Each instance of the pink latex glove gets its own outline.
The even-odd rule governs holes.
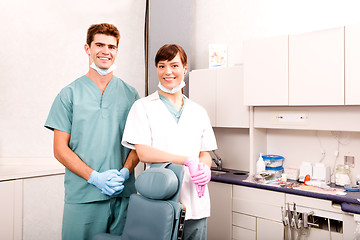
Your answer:
[[[192,179],[195,177],[202,175],[202,169],[199,169],[202,167],[199,167],[199,163],[192,158],[190,158],[183,164],[189,169],[190,175]],[[197,191],[198,192],[198,196],[201,197],[201,194],[203,190],[201,188],[198,184],[194,183]]]
[[[193,158],[188,158],[184,164],[187,168],[188,167],[190,174],[191,178],[198,176],[202,174],[202,170],[199,169],[199,162],[197,161]]]
[[[204,196],[205,188],[208,183],[211,179],[211,171],[209,167],[203,163],[199,163],[199,167],[198,165],[199,170],[201,170],[201,174],[192,178],[192,180],[195,184],[199,186],[198,196],[200,197]]]
[[[201,174],[200,174],[196,176],[192,177],[193,182],[199,185],[206,185],[211,179],[211,171],[209,167],[203,163],[199,163],[199,170],[201,170]]]

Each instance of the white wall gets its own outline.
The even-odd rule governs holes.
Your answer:
[[[90,0],[86,1],[24,0],[7,1],[0,0],[0,21],[1,25],[0,52],[2,59],[0,66],[0,157],[45,157],[52,156],[52,133],[43,127],[52,102],[60,89],[87,71],[87,57],[83,49],[87,29],[92,23],[110,22],[118,26],[121,33],[119,52],[115,74],[134,86],[143,97],[145,92],[143,38],[144,26],[145,0],[98,1]],[[197,0],[191,2],[191,45],[190,56],[192,69],[208,68],[208,43],[223,43],[228,45],[228,62],[230,66],[242,63],[242,40],[285,34],[293,34],[340,26],[345,24],[360,23],[360,2],[356,0]],[[219,144],[219,152],[224,161],[224,166],[230,167],[245,168],[244,162],[248,162],[247,131],[219,128],[215,130]],[[305,134],[304,139],[312,139],[314,134]],[[234,149],[229,150],[230,143],[234,144]],[[276,150],[275,146],[270,148]]]
[[[192,38],[191,57],[192,69],[199,69],[208,68],[208,44],[213,43],[218,43],[227,44],[228,48],[228,61],[230,66],[242,63],[242,42],[243,40],[288,34],[295,34],[340,26],[353,23],[360,23],[360,2],[356,0],[224,0],[197,0],[192,2],[192,24],[191,32]]]
[[[208,68],[208,44],[213,43],[224,44],[228,45],[228,65],[231,66],[243,63],[243,53],[242,44],[244,40],[289,34],[296,34],[347,25],[356,23],[360,23],[360,2],[356,0],[224,0],[197,0],[192,2],[191,55],[191,70]],[[302,160],[306,159],[315,162],[319,159],[319,148],[314,131],[281,131],[276,130],[268,132],[268,152],[274,154],[282,154],[286,156],[286,165],[299,167]],[[234,131],[230,134],[228,129],[216,128],[215,133],[218,141],[219,151],[226,167],[240,167],[244,170],[248,170],[248,160],[244,153],[250,151],[246,141],[246,131]],[[360,136],[356,133],[340,133],[344,135],[350,134],[352,140],[350,144],[341,147],[337,163],[343,163],[343,155],[350,154],[355,155],[355,169],[353,169],[353,177],[360,172],[360,153],[358,149]],[[331,165],[334,161],[335,141],[331,132],[318,132],[323,140],[323,144],[327,154],[325,162]],[[231,152],[227,148],[229,143],[233,144]]]
[[[216,137],[218,148],[215,152],[222,158],[222,166],[225,168],[238,169],[242,170],[249,171],[249,146],[250,148],[249,141],[249,129],[233,128],[214,128],[214,132]],[[213,166],[216,167],[216,166],[213,162]]]
[[[84,51],[87,30],[90,25],[96,23],[107,22],[115,24],[120,31],[121,36],[115,74],[136,88],[141,96],[145,94],[144,30],[145,0],[127,0],[115,1],[109,0],[99,1],[89,0],[85,1],[55,0],[16,0],[12,1],[0,0],[0,27],[1,31],[0,44],[0,53],[1,57],[0,72],[0,157],[47,157],[52,156],[52,133],[43,127],[52,103],[57,94],[63,87],[88,71],[88,58]]]
[[[267,154],[279,154],[286,157],[284,163],[284,167],[295,168],[299,168],[302,161],[310,162],[313,164],[321,162],[331,167],[332,173],[338,164],[344,164],[344,156],[355,156],[355,168],[351,168],[352,178],[353,182],[355,182],[356,177],[360,175],[360,132],[315,131],[303,130],[279,130],[267,129]]]

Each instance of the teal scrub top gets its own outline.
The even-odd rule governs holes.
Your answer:
[[[182,105],[180,110],[178,112],[172,103],[164,96],[160,94],[159,95],[159,96],[161,100],[165,105],[173,117],[176,121],[178,123],[182,113],[185,105],[186,103],[186,98],[184,95],[183,98],[183,105]]]
[[[130,151],[131,150],[121,145],[122,136],[129,110],[133,104],[139,97],[137,91],[132,87],[120,79],[114,76],[108,84],[103,94],[94,82],[86,76],[82,76],[61,90],[55,99],[46,122],[44,126],[52,130],[56,129],[71,134],[69,146],[86,164],[96,171],[101,172],[111,169],[121,169],[125,162]],[[66,169],[65,172],[65,203],[82,203],[105,200],[111,198],[105,195],[96,187],[90,184],[84,179]],[[126,182],[124,190],[120,196],[127,197],[136,192],[134,182],[135,180],[133,172]]]

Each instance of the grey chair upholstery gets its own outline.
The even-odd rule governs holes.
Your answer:
[[[185,210],[183,205],[179,203],[180,190],[183,177],[183,166],[169,163],[156,164],[152,164],[151,168],[147,169],[137,177],[135,184],[136,188],[139,193],[131,195],[128,208],[127,217],[123,233],[121,236],[117,236],[109,234],[97,234],[92,240],[178,240],[182,239],[183,228],[185,215]]]

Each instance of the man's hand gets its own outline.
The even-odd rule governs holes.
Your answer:
[[[111,196],[113,195],[115,191],[108,187],[107,186],[106,182],[110,180],[119,176],[120,174],[120,172],[119,171],[115,169],[111,169],[104,172],[100,173],[94,170],[92,172],[88,181],[88,183],[89,183],[95,186],[100,189],[102,193],[106,195]]]
[[[126,168],[122,168],[124,169],[121,169],[118,176],[114,177],[107,181],[106,182],[106,186],[105,188],[107,192],[111,193],[111,196],[119,195],[123,190],[124,188],[124,183],[129,177],[129,170]]]

